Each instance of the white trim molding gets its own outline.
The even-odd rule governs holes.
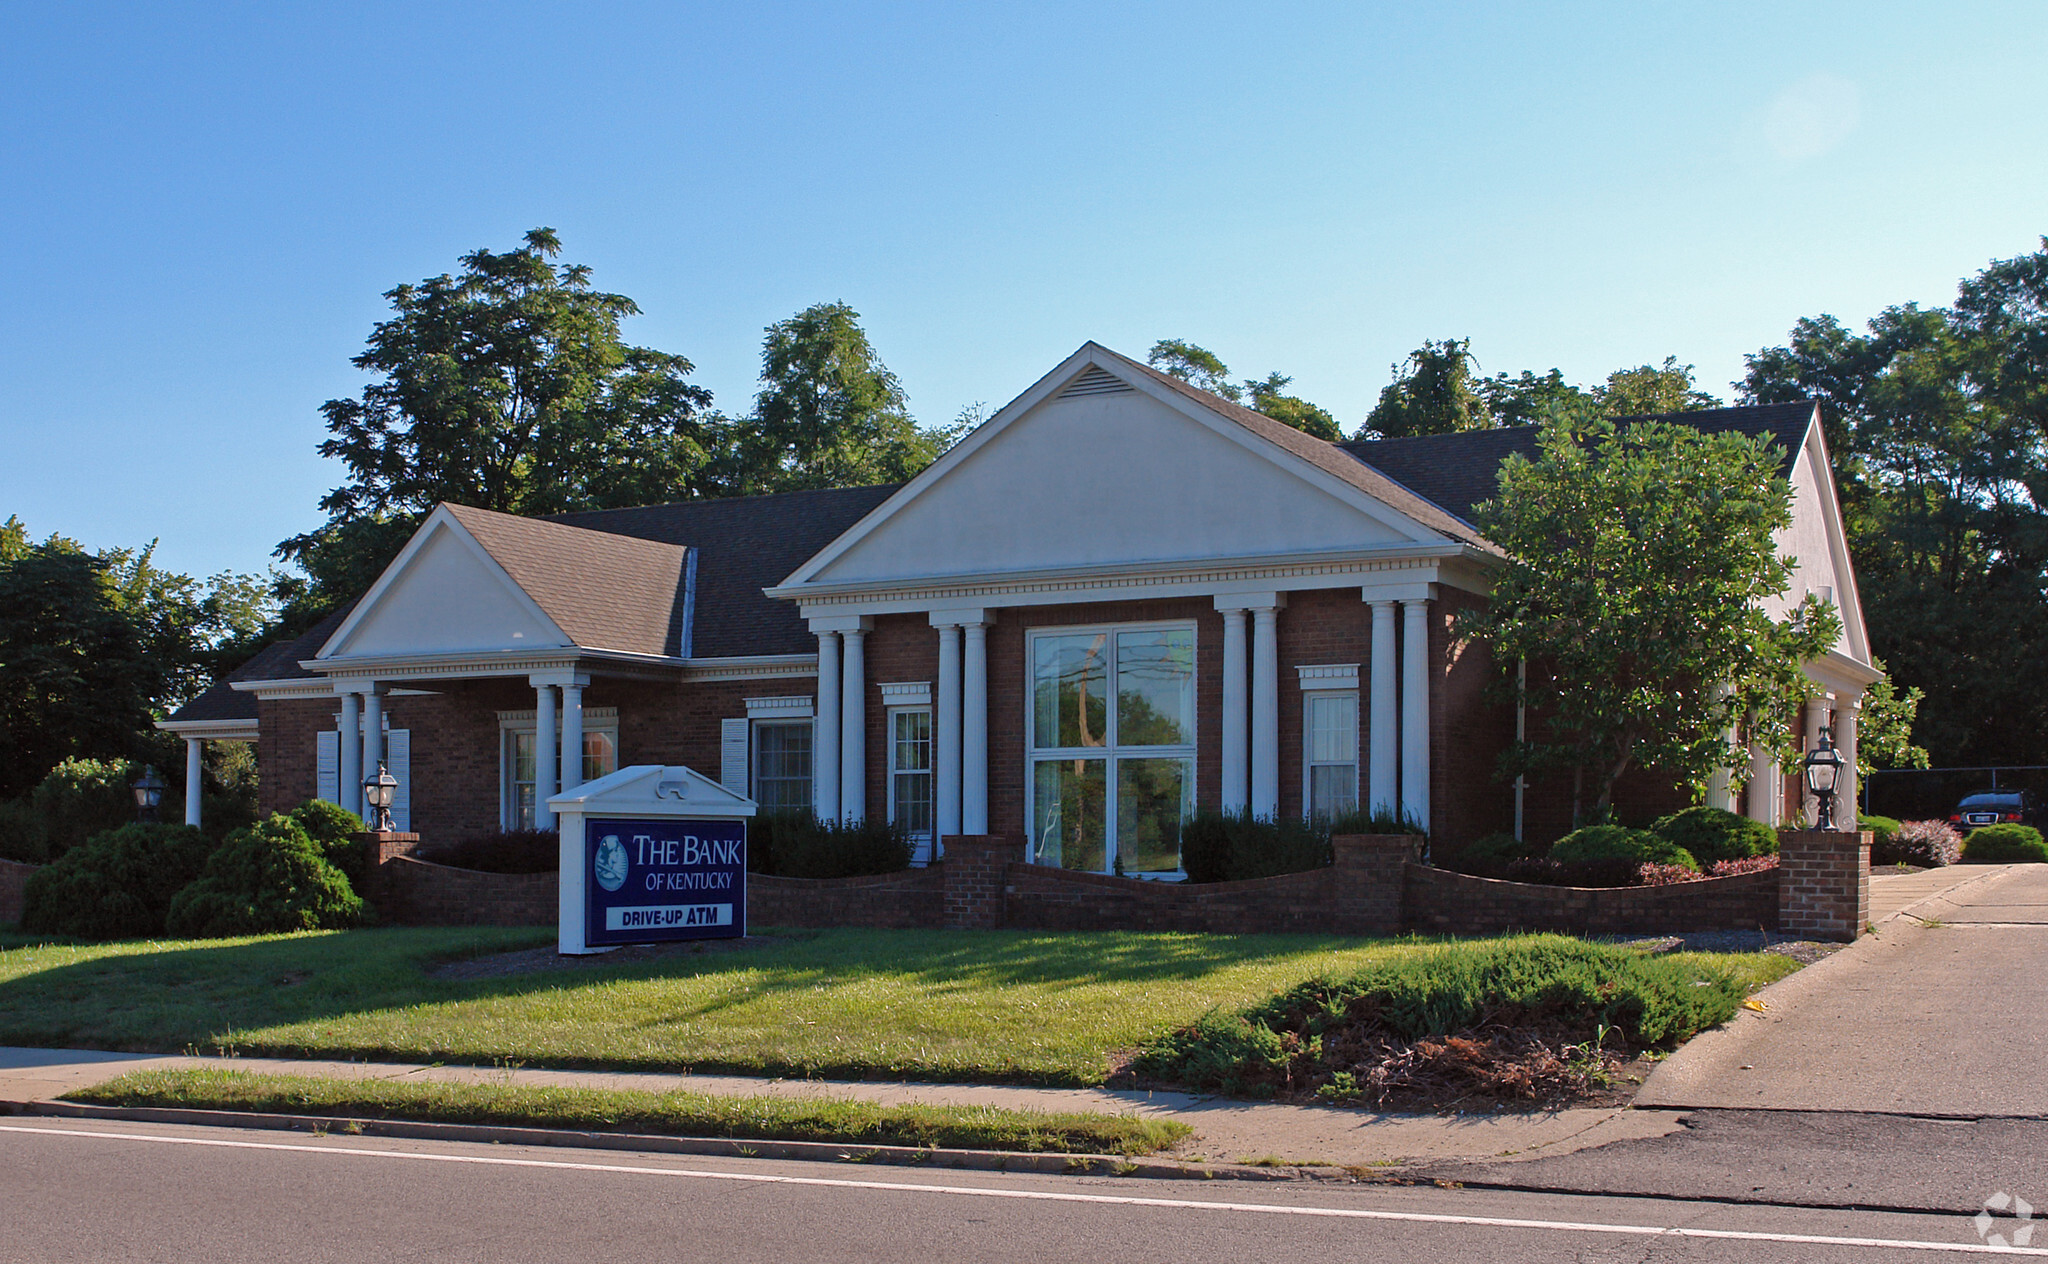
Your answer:
[[[799,719],[814,718],[815,702],[813,695],[795,695],[745,698],[744,702],[749,720]]]
[[[926,681],[883,683],[878,685],[884,706],[891,707],[931,706],[933,696],[931,683]]]
[[[259,721],[253,718],[238,719],[192,720],[183,721],[169,720],[155,722],[154,728],[190,739],[212,740],[249,741],[257,740],[259,733]]]
[[[1313,665],[1297,665],[1298,686],[1303,691],[1334,691],[1355,690],[1359,688],[1360,663]]]

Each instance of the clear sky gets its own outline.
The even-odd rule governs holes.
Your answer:
[[[1782,340],[1795,318],[1827,311],[1857,324],[1891,302],[1945,303],[1964,274],[2037,247],[2048,217],[2048,4],[2031,3],[1175,4],[33,4],[3,0],[0,13],[0,216],[10,248],[0,279],[0,511],[99,548],[162,538],[159,560],[184,571],[262,570],[276,541],[320,522],[316,501],[342,474],[316,456],[322,400],[360,390],[355,355],[394,285],[450,270],[465,250],[511,248],[528,227],[552,225],[599,285],[640,303],[629,338],[690,357],[726,412],[749,405],[763,326],[816,301],[851,302],[924,421],[946,421],[971,401],[1001,405],[1088,338],[1139,357],[1161,336],[1205,344],[1244,378],[1278,370],[1353,429],[1400,358],[1425,338],[1470,337],[1482,371],[1560,368],[1575,381],[1675,354],[1723,396],[1747,352]]]

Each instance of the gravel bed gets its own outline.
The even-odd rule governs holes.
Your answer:
[[[1810,964],[1840,949],[1843,944],[1805,940],[1780,932],[1737,930],[1713,930],[1638,938],[1617,938],[1613,941],[1661,953],[1676,952],[1769,952],[1787,956],[1803,964]]]

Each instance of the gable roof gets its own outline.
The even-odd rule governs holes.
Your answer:
[[[1534,458],[1538,450],[1539,427],[1530,425],[1391,439],[1352,440],[1337,446],[1360,462],[1371,465],[1465,522],[1472,520],[1476,506],[1496,494],[1499,467],[1511,454]],[[1677,422],[1711,433],[1732,432],[1767,439],[1781,450],[1780,474],[1789,476],[1817,407],[1811,400],[1792,403],[1620,417],[1612,419],[1621,424],[1651,420]]]

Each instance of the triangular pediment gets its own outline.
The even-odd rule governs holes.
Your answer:
[[[1796,563],[1787,592],[1762,603],[1765,612],[1777,619],[1811,593],[1834,603],[1844,626],[1835,650],[1858,663],[1869,664],[1870,652],[1855,576],[1823,434],[1817,420],[1810,425],[1790,463],[1788,478],[1792,493],[1792,524],[1777,536],[1778,548]]]
[[[590,815],[660,815],[753,816],[757,809],[754,801],[685,766],[639,765],[625,768],[551,797],[547,802],[555,811],[574,810]]]
[[[1368,469],[1331,445],[1288,432],[1277,440],[1265,430],[1279,424],[1204,405],[1201,393],[1177,389],[1113,353],[1089,344],[790,577],[780,591],[827,585],[1277,556],[1445,542],[1447,537],[1362,488]]]
[[[519,586],[445,506],[435,511],[318,653],[320,659],[541,650],[570,647],[573,641]]]

